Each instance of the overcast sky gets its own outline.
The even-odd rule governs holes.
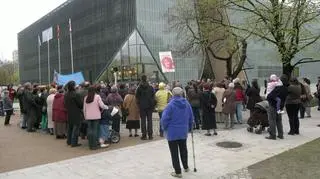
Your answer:
[[[1,25],[0,32],[0,58],[4,58],[10,60],[12,59],[12,51],[17,49],[17,33],[19,32],[49,12],[57,7],[61,4],[67,0],[0,0],[0,21]]]

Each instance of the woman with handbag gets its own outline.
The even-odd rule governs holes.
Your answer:
[[[138,129],[140,129],[140,114],[139,107],[138,107],[135,95],[136,87],[132,86],[129,90],[127,95],[125,96],[123,104],[123,109],[122,113],[127,116],[126,127],[128,130],[129,128],[129,137],[131,137],[133,136],[132,131],[133,128],[135,131],[134,137],[138,137]]]

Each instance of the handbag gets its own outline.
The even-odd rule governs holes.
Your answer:
[[[129,109],[127,108],[123,108],[122,111],[122,115],[124,116],[128,116],[129,114]],[[135,98],[134,96],[129,104],[130,107],[132,103],[134,98]]]

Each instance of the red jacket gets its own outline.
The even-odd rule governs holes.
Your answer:
[[[12,100],[10,101],[14,101],[14,99],[16,92],[13,88],[9,88],[11,89],[8,89],[9,93],[9,98]]]
[[[241,101],[245,102],[246,101],[246,97],[243,90],[239,89],[236,89],[236,101]]]
[[[64,100],[64,94],[59,93],[55,95],[53,103],[53,109],[52,120],[58,122],[63,122],[67,121],[67,110],[65,109]]]

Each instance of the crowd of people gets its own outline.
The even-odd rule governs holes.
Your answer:
[[[276,140],[284,138],[282,119],[285,107],[289,120],[290,128],[289,135],[300,135],[299,112],[300,110],[300,118],[311,117],[311,101],[314,96],[320,98],[320,77],[315,94],[311,94],[309,79],[304,78],[300,81],[295,78],[289,78],[283,74],[280,78],[273,74],[265,84],[265,95],[260,95],[260,87],[256,79],[249,84],[242,83],[238,78],[234,79],[226,78],[222,81],[206,80],[191,81],[183,88],[179,81],[168,84],[162,82],[158,84],[148,82],[147,77],[143,75],[139,84],[106,84],[102,82],[92,85],[88,82],[78,85],[72,80],[65,85],[40,86],[36,84],[26,83],[15,91],[10,85],[2,94],[2,104],[6,115],[4,124],[9,126],[10,116],[14,113],[12,104],[15,97],[19,100],[21,116],[20,127],[28,132],[34,132],[39,129],[44,132],[53,135],[58,139],[66,139],[67,144],[74,148],[82,145],[78,142],[78,138],[87,139],[91,150],[108,147],[110,142],[109,126],[115,131],[120,133],[121,123],[129,130],[129,137],[140,137],[138,129],[141,129],[141,140],[152,140],[154,136],[152,114],[157,111],[160,119],[159,136],[167,138],[175,171],[172,175],[177,177],[181,176],[178,153],[179,149],[185,171],[188,171],[186,139],[189,131],[201,129],[206,131],[205,136],[217,136],[217,122],[224,122],[224,129],[233,129],[235,124],[243,124],[242,112],[246,107],[252,116],[256,104],[264,100],[268,100],[269,106],[268,110],[269,134],[268,139]],[[320,111],[320,101],[318,109]]]

